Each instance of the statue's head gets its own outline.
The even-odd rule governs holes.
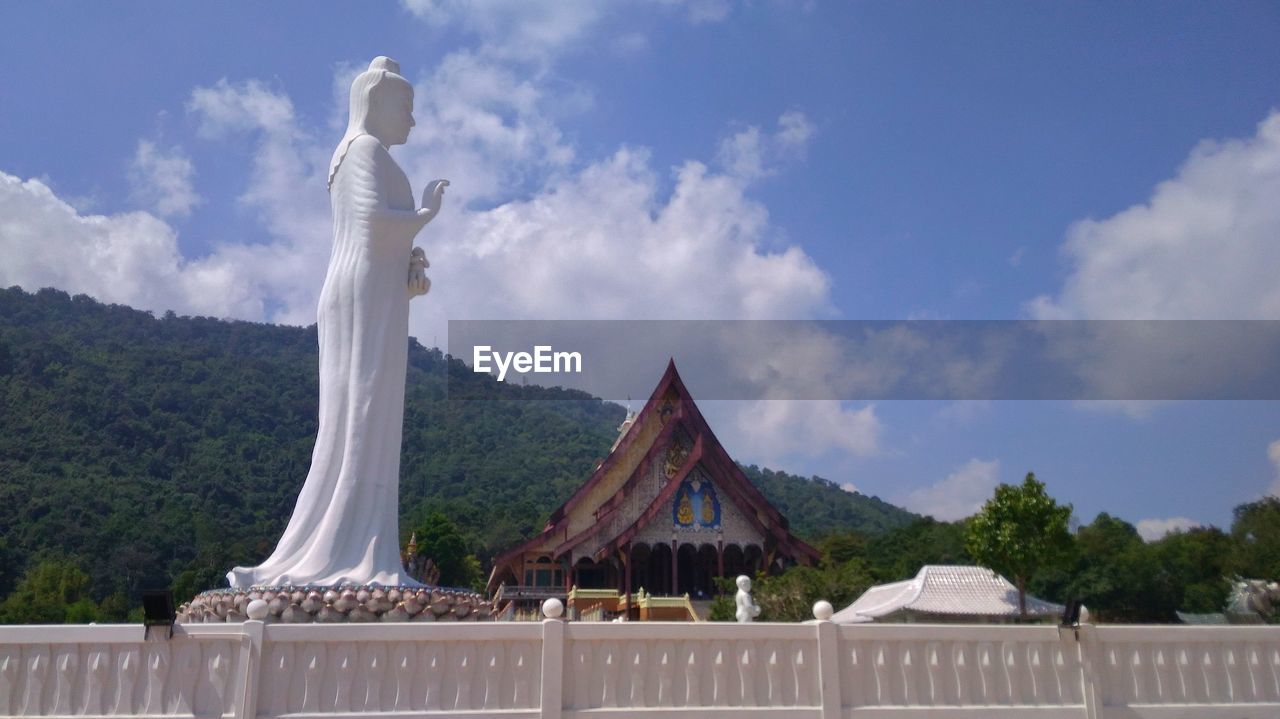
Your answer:
[[[751,588],[751,581],[749,577],[745,575],[741,575],[736,578],[736,584],[741,591],[748,592]]]
[[[386,147],[406,143],[411,128],[415,125],[412,115],[413,97],[413,86],[399,74],[399,63],[389,58],[380,55],[372,61],[368,69],[357,76],[352,84],[350,92],[348,129],[334,154],[328,180],[330,186],[349,145],[357,137],[364,134],[371,135]]]
[[[387,146],[401,144],[407,141],[409,131],[415,125],[412,115],[413,89],[411,84],[399,74],[399,64],[389,58],[381,56],[371,62],[369,69],[359,75],[353,82],[350,95],[350,115],[349,128],[370,134]]]

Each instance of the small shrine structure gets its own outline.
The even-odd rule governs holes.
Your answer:
[[[601,618],[693,618],[690,601],[708,600],[718,592],[714,578],[779,572],[793,564],[816,564],[819,552],[790,533],[787,520],[746,477],[714,435],[671,361],[649,400],[638,413],[629,413],[608,456],[599,463],[586,482],[550,518],[542,532],[495,558],[488,585],[501,614],[521,614],[548,597],[569,599],[570,616],[589,614]],[[690,609],[656,611],[665,596]],[[577,606],[589,597],[591,606]]]
[[[987,568],[975,566],[925,565],[913,579],[870,587],[852,604],[832,616],[832,621],[843,624],[875,622],[924,623],[1005,623],[1021,621],[1017,589],[1007,579]],[[1064,606],[1027,595],[1026,600],[1027,616],[1032,620],[1044,621],[1058,619],[1064,611]]]

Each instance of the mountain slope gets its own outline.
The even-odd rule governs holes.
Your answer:
[[[316,329],[151,314],[49,289],[32,294],[13,288],[0,291],[0,597],[33,559],[71,557],[90,573],[97,596],[119,591],[132,596],[142,587],[175,585],[177,594],[212,585],[232,565],[260,561],[279,536],[305,475],[316,428]],[[549,511],[567,498],[608,450],[623,416],[622,408],[578,392],[503,384],[411,341],[401,482],[402,527],[434,510],[444,510],[459,526],[482,560],[541,528]],[[808,539],[851,528],[874,534],[909,522],[913,515],[878,500],[841,491],[834,483],[748,467],[748,475]],[[446,375],[454,388],[485,400],[451,401],[446,398]]]

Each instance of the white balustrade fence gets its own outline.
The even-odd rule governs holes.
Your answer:
[[[368,719],[372,715],[510,717],[740,717],[1024,717],[1280,718],[1280,627],[1083,626],[1078,633],[1050,626],[765,624],[569,623],[549,620],[539,623],[288,625],[250,621],[243,624],[178,626],[172,639],[160,628],[145,642],[141,626],[0,626],[0,716],[208,717],[307,719]]]

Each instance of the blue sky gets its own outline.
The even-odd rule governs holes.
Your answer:
[[[442,340],[448,318],[1280,318],[1280,6],[1266,2],[1201,3],[631,2],[486,3],[412,0],[361,6],[328,3],[7,3],[0,7],[0,97],[0,284],[60,288],[146,309],[310,324],[328,252],[328,212],[322,172],[345,123],[345,85],[375,54],[394,56],[417,89],[415,135],[396,154],[417,190],[436,176],[452,180],[444,211],[420,239],[432,261],[433,293],[414,305],[413,332],[426,344]],[[715,428],[739,459],[824,476],[921,511],[960,517],[1001,482],[1033,470],[1086,521],[1104,509],[1141,525],[1153,537],[1165,526],[1229,522],[1231,506],[1280,489],[1280,411],[1273,402],[1185,402],[1151,406],[1024,402],[743,403],[712,406]]]

